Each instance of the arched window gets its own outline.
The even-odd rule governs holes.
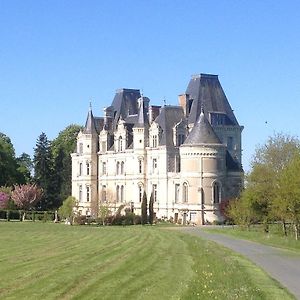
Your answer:
[[[123,151],[123,143],[121,135],[118,140],[118,148],[119,152]]]
[[[124,162],[122,160],[121,165],[121,174],[124,174]]]
[[[119,191],[120,189],[118,184],[116,187],[116,201],[119,202],[120,200],[119,195]]]
[[[86,174],[89,175],[90,175],[90,165],[87,161],[86,166]]]
[[[188,202],[188,185],[185,181],[185,183],[183,183],[183,191],[182,189],[183,202]]]
[[[220,203],[220,196],[221,192],[220,185],[218,182],[214,182],[213,187],[213,203]]]
[[[80,163],[79,166],[79,176],[83,175],[82,174],[82,163]]]
[[[79,201],[83,200],[82,199],[82,185],[79,185]]]
[[[175,203],[178,203],[179,199],[180,185],[179,184],[175,184]]]
[[[106,202],[106,185],[103,185],[102,188],[102,202]]]
[[[121,202],[124,202],[124,186],[122,184],[121,188],[121,192],[120,199]]]
[[[118,175],[120,172],[120,162],[117,162],[116,169],[116,174]]]
[[[143,187],[141,183],[138,187],[139,197],[139,202],[142,202],[143,194]]]
[[[138,160],[139,168],[139,174],[143,173],[142,172],[142,159],[140,159]]]
[[[203,188],[201,188],[201,195],[200,204],[203,205],[204,205],[205,201],[205,197]]]
[[[86,186],[86,201],[89,202],[90,200],[90,187],[88,186]]]

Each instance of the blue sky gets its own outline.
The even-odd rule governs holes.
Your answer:
[[[162,104],[164,96],[168,104],[177,104],[177,95],[184,92],[192,74],[203,73],[218,74],[224,90],[240,124],[245,126],[243,134],[243,162],[245,169],[249,170],[249,162],[257,145],[262,143],[276,131],[299,136],[298,120],[300,97],[300,1],[191,1],[153,1],[90,1],[65,1],[45,0],[27,1],[0,0],[0,102],[1,106],[0,130],[12,139],[17,155],[26,152],[32,155],[36,140],[41,132],[45,132],[50,140],[71,123],[84,124],[91,97],[94,115],[100,116],[104,107],[111,103],[116,89],[124,87],[143,89],[144,95],[150,98],[152,104]]]

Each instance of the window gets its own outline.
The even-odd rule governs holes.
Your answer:
[[[203,188],[201,188],[201,200],[200,204],[203,205],[204,205],[205,201],[205,196]]]
[[[117,162],[116,167],[116,174],[118,175],[120,171],[120,162]]]
[[[178,134],[177,137],[177,146],[179,146],[184,143],[184,138],[185,138],[184,134]]]
[[[153,170],[154,172],[157,168],[157,160],[155,157],[152,162]]]
[[[220,202],[220,191],[221,193],[220,184],[217,182],[216,181],[213,185],[213,203],[215,204]]]
[[[119,202],[120,200],[119,194],[120,190],[119,184],[118,186],[117,184],[116,191],[116,201]]]
[[[180,156],[175,156],[175,172],[179,173],[181,170],[181,165]]]
[[[121,188],[120,201],[123,202],[124,202],[124,187],[122,184]]]
[[[123,151],[123,143],[121,135],[118,140],[118,150],[119,152]]]
[[[79,176],[82,176],[82,163],[80,163],[79,166]]]
[[[101,151],[104,152],[107,150],[106,147],[106,142],[104,141],[105,142],[101,142]]]
[[[121,174],[124,174],[124,162],[122,160],[121,165]]]
[[[184,183],[183,184],[183,191],[182,189],[183,202],[188,202],[188,186],[186,182]]]
[[[90,188],[88,185],[86,188],[86,201],[89,202],[90,200]]]
[[[142,172],[142,159],[140,159],[138,160],[139,168],[139,174],[143,173]]]
[[[142,185],[140,185],[138,186],[139,196],[139,202],[142,202],[143,194],[143,189]]]
[[[106,202],[106,185],[103,185],[102,188],[102,202]]]
[[[153,135],[152,140],[153,147],[156,148],[158,144],[157,139],[157,135]]]
[[[86,163],[86,174],[89,175],[90,175],[90,164],[88,163]]]
[[[103,162],[102,165],[102,174],[105,175],[106,175],[106,162]]]
[[[79,201],[83,200],[82,199],[82,185],[79,185]]]
[[[79,154],[81,154],[83,153],[83,143],[79,143],[79,150],[78,148]]]
[[[179,184],[175,184],[175,203],[178,203],[179,199],[180,185]]]
[[[152,186],[153,200],[155,203],[157,200],[157,184],[153,184]]]

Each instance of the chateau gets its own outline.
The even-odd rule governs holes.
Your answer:
[[[84,129],[78,135],[76,152],[72,154],[72,194],[78,201],[78,213],[85,215],[97,215],[99,204],[106,203],[114,213],[122,203],[137,214],[141,214],[141,201],[145,190],[148,200],[152,193],[154,200],[154,210],[157,218],[171,219],[175,222],[201,224],[221,220],[220,203],[233,198],[239,194],[243,183],[243,171],[241,161],[241,133],[243,129],[239,124],[221,86],[217,75],[201,74],[192,77],[184,94],[179,95],[179,106],[167,105],[159,106],[150,104],[150,100],[135,89],[118,89],[111,105],[105,108],[103,117],[94,116],[90,107]]]

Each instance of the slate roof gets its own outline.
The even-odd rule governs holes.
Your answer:
[[[130,115],[138,114],[138,105],[137,100],[141,97],[140,92],[138,89],[127,89],[123,88],[116,91],[116,94],[113,100],[112,105],[114,109],[114,127],[116,127],[117,122],[121,117],[124,121]]]
[[[155,120],[156,123],[158,123],[162,130],[162,135],[158,145],[174,146],[173,137],[173,127],[184,118],[184,113],[182,107],[176,106],[163,106],[161,109],[160,113],[156,119]]]
[[[139,108],[138,115],[136,122],[135,127],[140,127],[149,126],[149,121],[147,112],[145,106],[145,102],[150,102],[149,98],[143,96],[138,99],[139,104]]]
[[[192,76],[187,88],[186,92],[189,96],[190,99],[194,99],[191,108],[188,120],[189,125],[190,124],[195,122],[201,111],[201,107],[203,106],[205,115],[208,119],[208,113],[211,112],[225,114],[226,118],[225,125],[239,125],[235,117],[230,105],[222,88],[217,75],[205,74],[201,74]]]
[[[220,140],[214,131],[212,127],[205,116],[204,111],[202,110],[198,119],[191,131],[187,137],[184,143],[184,145],[215,144],[221,144]]]
[[[90,107],[88,114],[85,126],[83,130],[83,133],[86,134],[95,134],[93,133],[97,134],[96,126],[94,117],[93,116],[92,110]]]
[[[226,150],[226,167],[228,171],[243,171],[242,165],[232,158],[232,157],[228,150]]]

